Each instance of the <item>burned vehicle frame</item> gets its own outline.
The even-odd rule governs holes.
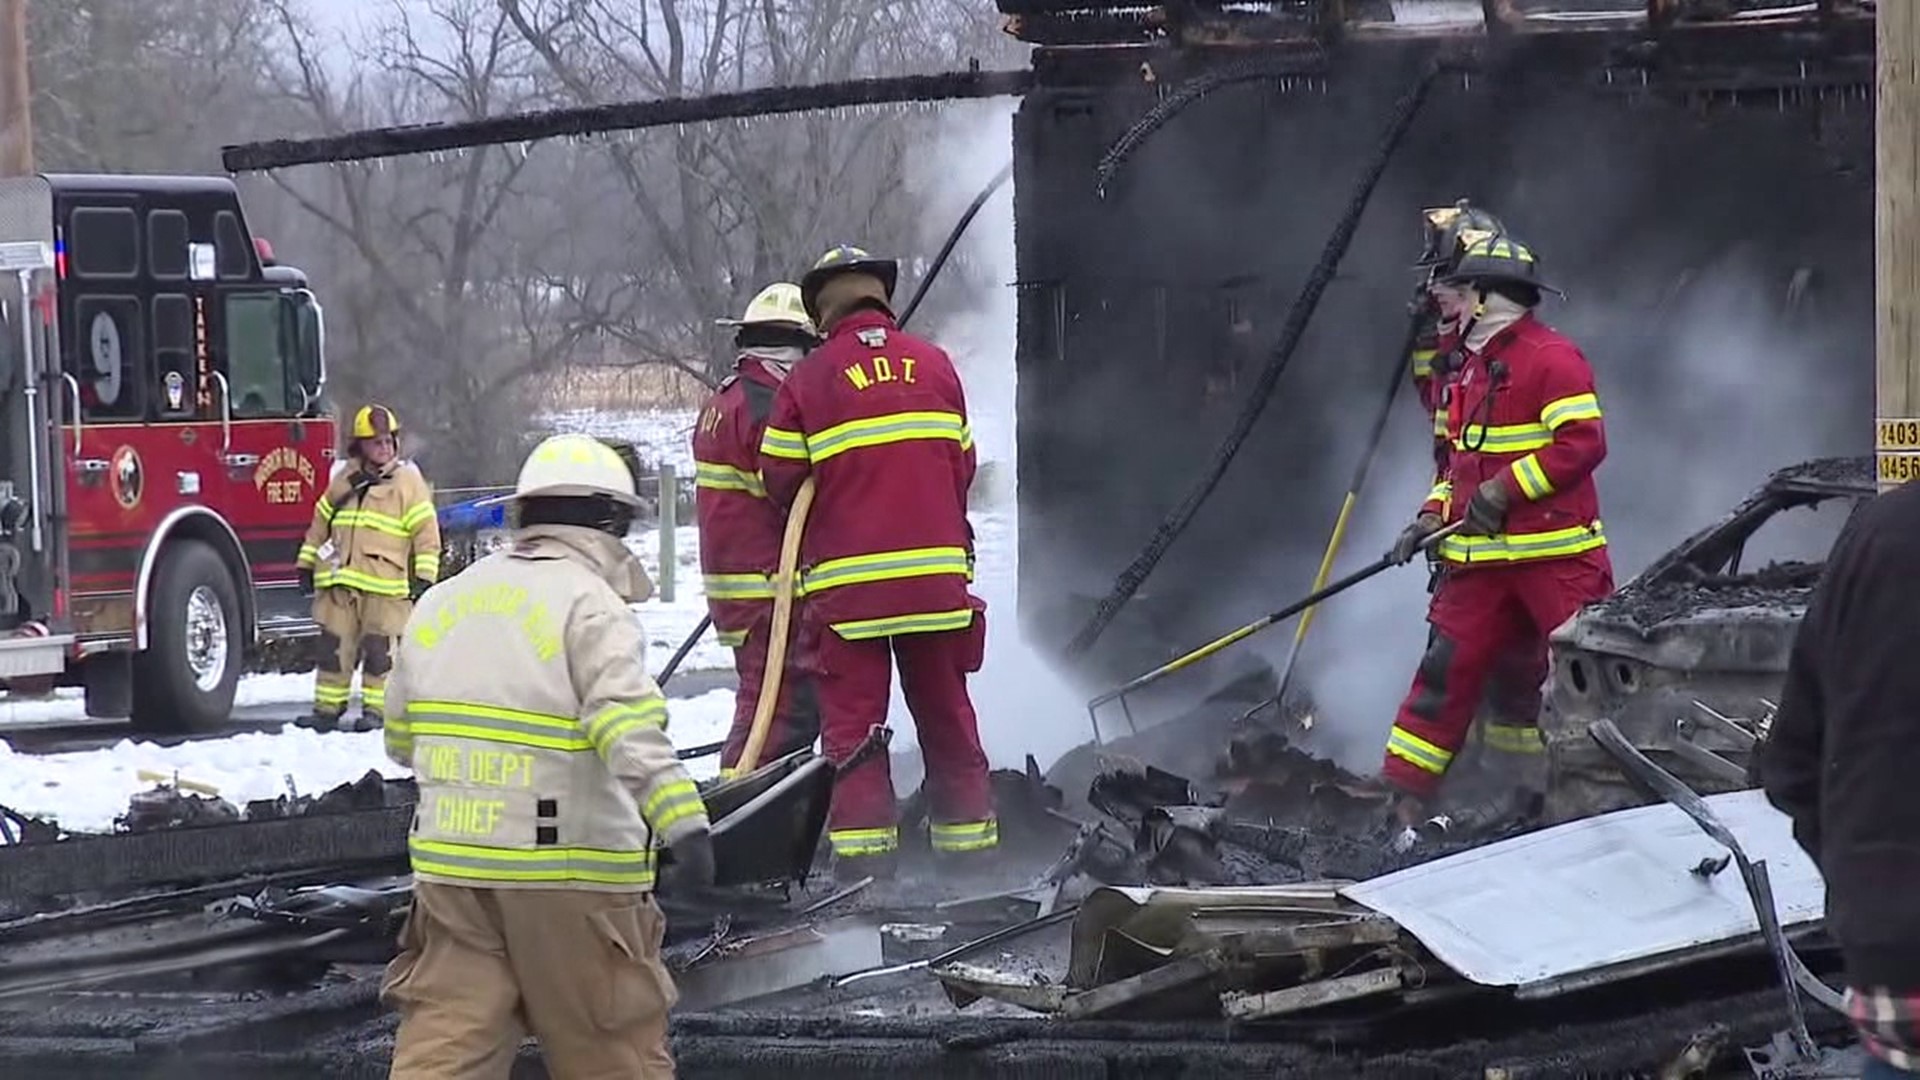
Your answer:
[[[1612,720],[1637,749],[1703,792],[1724,792],[1749,787],[1752,750],[1764,737],[1784,679],[1792,643],[1825,561],[1771,563],[1753,570],[1741,566],[1750,541],[1760,529],[1788,511],[1846,499],[1855,508],[1876,493],[1872,459],[1859,457],[1818,459],[1778,471],[1723,519],[1693,535],[1654,562],[1609,598],[1585,608],[1552,634],[1553,667],[1541,723],[1548,756],[1547,820],[1557,822],[1642,804],[1647,801],[1587,734],[1590,722]]]

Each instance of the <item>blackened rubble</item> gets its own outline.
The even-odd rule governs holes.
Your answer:
[[[1875,484],[1874,459],[1868,456],[1850,456],[1814,459],[1780,470],[1776,475],[1777,479],[1787,481],[1830,484],[1852,488],[1870,488]]]
[[[1359,880],[1390,872],[1528,829],[1539,822],[1537,803],[1501,792],[1466,791],[1445,819],[1413,853],[1395,854],[1388,843],[1394,830],[1386,790],[1292,744],[1284,734],[1244,717],[1226,721],[1207,713],[1109,745],[1085,791],[1085,825],[1068,860],[1074,872],[1108,885],[1277,885],[1336,879]],[[1149,751],[1198,743],[1212,739],[1211,764],[1198,781],[1141,760]],[[1192,752],[1170,755],[1192,764]]]
[[[1668,622],[1705,613],[1721,613],[1744,609],[1760,609],[1798,614],[1808,604],[1822,564],[1793,562],[1770,565],[1755,573],[1733,577],[1705,577],[1692,584],[1664,583],[1625,589],[1586,609],[1591,615],[1649,630]]]

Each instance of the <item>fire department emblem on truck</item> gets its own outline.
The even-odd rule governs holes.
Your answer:
[[[312,463],[294,448],[283,446],[273,450],[263,457],[254,474],[254,483],[269,505],[283,505],[303,502],[302,489],[316,485],[316,470]],[[277,473],[292,471],[296,476],[275,480]]]
[[[132,446],[121,446],[114,452],[109,470],[111,490],[117,502],[124,508],[131,509],[138,505],[143,491],[143,470],[138,452]]]

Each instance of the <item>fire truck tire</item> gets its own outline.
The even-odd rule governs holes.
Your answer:
[[[181,540],[162,553],[148,608],[148,648],[134,657],[133,728],[148,732],[177,732],[213,729],[228,719],[243,663],[244,628],[233,574],[211,546],[195,540]]]

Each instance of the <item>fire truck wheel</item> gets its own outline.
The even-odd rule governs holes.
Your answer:
[[[150,599],[148,648],[134,657],[134,690],[133,725],[136,730],[156,732],[206,730],[224,723],[229,715],[242,665],[243,637],[237,591],[230,571],[214,549],[200,541],[185,540],[172,544],[162,555]]]

